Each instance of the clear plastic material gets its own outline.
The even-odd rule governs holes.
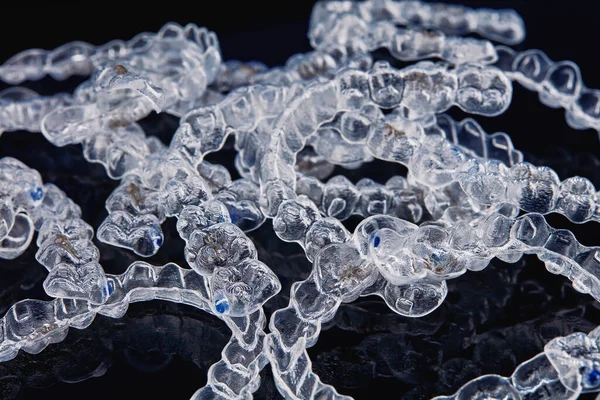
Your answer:
[[[39,172],[10,157],[0,159],[0,258],[13,259],[24,253],[38,230],[36,260],[49,271],[42,287],[52,301],[24,300],[15,304],[0,321],[0,362],[14,358],[20,349],[34,354],[65,338],[69,327],[82,329],[90,325],[97,314],[119,319],[131,303],[158,299],[191,305],[221,318],[233,332],[220,360],[209,369],[207,385],[196,392],[192,399],[248,399],[259,388],[261,369],[270,364],[278,391],[288,399],[348,399],[314,374],[307,349],[316,344],[323,325],[333,318],[341,304],[376,295],[396,314],[410,318],[423,317],[438,308],[448,295],[447,281],[470,271],[482,271],[494,257],[513,264],[525,254],[535,254],[551,273],[567,276],[575,289],[600,301],[600,248],[581,245],[570,230],[552,228],[543,216],[558,212],[576,224],[600,220],[598,193],[588,179],[576,176],[560,180],[552,169],[527,163],[505,132],[487,133],[472,116],[458,122],[444,114],[454,106],[473,116],[495,117],[507,111],[513,97],[513,80],[538,93],[543,104],[566,109],[568,123],[574,128],[600,128],[599,92],[584,87],[578,67],[570,61],[554,62],[537,49],[519,53],[491,41],[512,45],[524,40],[524,21],[512,10],[472,9],[456,5],[386,0],[360,1],[321,1],[314,6],[308,34],[314,51],[292,56],[283,66],[270,69],[259,62],[222,61],[216,34],[194,25],[167,24],[156,33],[142,33],[127,42],[116,40],[100,46],[75,41],[50,51],[33,49],[17,54],[0,66],[0,78],[11,85],[48,76],[61,81],[76,74],[90,77],[70,95],[39,96],[28,88],[12,87],[0,93],[0,132],[24,129],[41,132],[54,146],[81,144],[85,160],[103,165],[109,178],[121,181],[105,202],[108,214],[95,233],[98,241],[130,250],[142,258],[156,255],[165,240],[161,224],[174,217],[189,269],[170,263],[159,267],[135,260],[122,275],[106,274],[99,262],[100,254],[93,241],[94,229],[82,219],[81,209],[54,184],[43,182]],[[587,334],[579,332],[551,340],[539,355],[519,365],[512,376],[485,375],[466,383],[453,395],[435,399],[520,398],[572,399],[583,393],[600,391],[599,328]],[[280,240],[300,244],[313,268],[307,278],[292,284],[288,304],[267,318],[262,306],[281,291],[282,285],[273,271],[259,259],[256,247],[246,233],[258,229],[268,218]],[[409,174],[392,177],[382,184],[366,177],[355,183],[343,175],[332,176],[336,166],[353,169],[376,159],[405,166]],[[169,146],[146,134],[138,122],[154,110],[180,117],[178,127]],[[204,156],[222,149],[230,136],[235,137],[235,167],[241,178],[234,180],[226,168],[206,161]],[[384,47],[395,60],[416,62],[399,69],[371,54]],[[354,215],[362,219],[352,233],[342,222]],[[476,32],[482,39],[461,36]]]

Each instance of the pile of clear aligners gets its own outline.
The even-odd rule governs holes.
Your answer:
[[[0,258],[16,258],[25,251],[38,229],[36,259],[50,271],[43,288],[55,301],[24,300],[14,305],[0,323],[0,360],[14,358],[19,349],[35,353],[64,338],[69,327],[86,328],[97,313],[116,318],[124,315],[130,302],[160,299],[193,305],[223,319],[233,332],[220,360],[210,368],[207,386],[194,393],[193,399],[250,398],[260,384],[259,371],[270,362],[277,387],[285,398],[346,398],[314,375],[306,349],[316,343],[323,323],[332,319],[340,305],[368,295],[379,295],[395,313],[416,318],[433,312],[447,297],[446,280],[485,268],[494,257],[514,263],[524,254],[536,254],[550,272],[568,277],[576,290],[600,300],[600,249],[582,246],[569,230],[550,228],[543,215],[558,212],[577,223],[600,220],[597,191],[588,179],[574,176],[561,182],[554,170],[525,163],[506,133],[487,134],[472,117],[458,122],[443,114],[454,105],[471,114],[492,117],[505,112],[512,98],[512,80],[538,92],[544,105],[565,108],[570,127],[600,129],[599,91],[584,88],[577,66],[571,62],[553,62],[541,51],[516,52],[489,40],[511,45],[524,40],[523,20],[512,10],[469,9],[461,6],[404,1],[376,0],[364,2],[338,1],[316,3],[308,32],[314,51],[293,56],[284,67],[269,69],[260,63],[222,62],[216,35],[194,25],[167,24],[156,34],[143,33],[128,41],[114,41],[98,47],[75,41],[52,51],[28,50],[0,65],[0,78],[12,85],[49,75],[60,80],[73,75],[92,75],[70,95],[41,96],[16,86],[0,93],[0,132],[24,129],[41,132],[55,146],[82,143],[85,159],[102,164],[110,177],[122,181],[105,203],[109,215],[97,230],[97,240],[147,256],[155,255],[165,240],[160,225],[169,217],[177,217],[177,230],[185,242],[185,257],[192,270],[170,263],[160,268],[137,260],[121,275],[105,275],[92,239],[94,230],[81,219],[81,211],[56,185],[43,184],[38,172],[9,157],[0,161]],[[466,384],[451,398],[576,398],[580,393],[600,391],[599,329],[552,340],[543,353],[520,365],[510,379],[489,374]],[[292,285],[289,306],[272,313],[267,334],[263,304],[282,289],[278,279],[257,257],[255,246],[245,233],[257,228],[269,217],[280,239],[300,244],[314,267],[309,277]],[[326,180],[336,165],[354,169],[374,158],[406,165],[409,175],[393,177],[383,185],[365,177],[355,185],[341,175]],[[145,134],[138,121],[154,110],[182,117],[169,147]],[[236,167],[242,178],[233,182],[226,168],[203,161],[206,155],[221,149],[230,135],[235,136]],[[371,52],[384,47],[395,60],[419,62],[401,69],[373,58]],[[341,222],[353,214],[364,218],[352,234]],[[485,39],[456,36],[475,33]]]

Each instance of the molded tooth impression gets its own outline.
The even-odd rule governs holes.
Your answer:
[[[258,260],[251,259],[247,259],[229,267],[219,267],[214,270],[213,276],[211,281],[212,295],[216,312],[220,314],[228,315],[232,317],[240,317],[251,314],[257,310],[270,298],[280,291],[281,286],[276,276],[268,267]]]
[[[143,256],[149,256],[155,254],[157,250],[163,243],[163,236],[159,221],[154,215],[150,214],[132,215],[126,212],[120,211],[115,211],[109,215],[99,228],[97,233],[99,240],[121,247],[131,249],[137,254]]]
[[[230,223],[219,223],[202,229],[196,230],[190,234],[185,251],[188,263],[201,275],[210,275],[214,273],[215,268],[232,266],[247,258],[256,258],[256,250],[253,243],[248,239],[238,227]]]
[[[88,301],[93,304],[102,304],[108,299],[109,293],[108,284],[105,273],[100,265],[96,262],[90,262],[86,264],[80,264],[58,263],[51,269],[44,283],[45,292],[54,297],[63,298],[81,299]]]
[[[109,91],[112,90],[133,90],[137,91],[150,101],[155,112],[161,112],[164,102],[164,97],[163,90],[154,86],[145,79],[130,71],[131,67],[127,68],[120,64],[113,67],[106,68],[100,71],[97,78],[96,85],[101,89]]]

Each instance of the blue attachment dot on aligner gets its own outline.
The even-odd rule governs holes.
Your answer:
[[[380,245],[381,239],[376,233],[372,233],[369,239],[372,243],[374,248],[376,248]]]
[[[108,292],[109,297],[114,291],[114,283],[110,280],[108,280],[107,282]]]
[[[220,223],[226,222],[225,221],[225,220],[223,216],[219,215],[217,218],[217,222]]]
[[[160,233],[156,233],[152,238],[153,241],[157,247],[160,247],[163,243],[163,238],[161,234]]]
[[[221,298],[216,299],[214,304],[215,306],[215,310],[220,314],[227,314],[230,308],[227,298],[223,297],[219,297]]]
[[[30,196],[34,201],[38,201],[41,200],[44,194],[43,189],[40,187],[35,187],[37,188],[32,188],[29,192]]]
[[[241,216],[237,208],[233,206],[227,205],[227,207],[229,214],[231,222],[231,223],[235,224],[240,220]],[[241,201],[239,205],[243,205],[245,201]]]
[[[590,370],[588,370],[584,377],[588,386],[593,387],[597,387],[600,383],[600,371],[597,370],[599,369],[593,368]]]

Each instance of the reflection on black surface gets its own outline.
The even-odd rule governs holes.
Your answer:
[[[120,388],[130,387],[140,398],[163,392],[165,384],[169,386],[174,398],[188,398],[200,387],[206,383],[206,373],[211,364],[219,360],[221,350],[229,340],[230,331],[220,320],[194,308],[170,303],[154,301],[149,303],[133,304],[125,316],[118,320],[99,316],[89,328],[84,330],[71,329],[65,341],[49,347],[37,356],[21,352],[17,358],[0,365],[0,399],[38,398],[60,398],[67,399],[84,398],[88,399],[125,398],[126,392],[119,393]]]

